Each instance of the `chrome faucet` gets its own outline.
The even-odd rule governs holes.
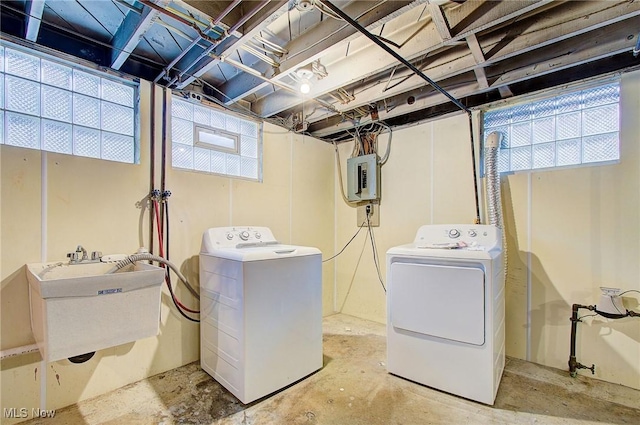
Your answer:
[[[88,258],[86,249],[80,245],[78,245],[76,249],[76,253],[82,253],[82,257],[78,260],[81,261],[86,261]]]
[[[93,251],[91,254],[91,258],[89,259],[87,251],[82,245],[78,245],[75,252],[71,252],[66,255],[69,259],[69,264],[80,264],[81,262],[85,262],[89,263],[94,262],[101,262],[102,253],[98,251]]]

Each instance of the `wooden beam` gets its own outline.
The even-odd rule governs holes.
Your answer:
[[[25,38],[30,41],[36,42],[38,35],[42,19],[45,4],[45,0],[33,0],[26,2],[26,29]]]
[[[508,85],[506,85],[498,87],[498,90],[502,98],[505,99],[503,98],[513,97],[514,95]]]
[[[449,40],[452,38],[450,30],[445,17],[442,10],[439,5],[430,2],[428,5],[428,9],[430,13],[432,21],[433,21],[443,41]]]
[[[471,34],[466,37],[467,44],[477,64],[481,64],[485,62],[485,57],[481,47],[475,34]]]
[[[278,18],[286,13],[288,9],[288,4],[286,0],[269,1],[260,11],[260,15],[266,16],[259,22],[255,16],[244,24],[242,34],[239,38],[235,38],[228,37],[219,44],[210,56],[206,58],[189,73],[193,74],[177,84],[176,89],[183,89],[207,72],[219,62],[215,56],[224,57],[234,51],[242,45],[251,40],[270,24]],[[256,2],[247,2],[252,4]]]
[[[257,63],[254,68],[274,80],[281,80],[290,72],[313,61],[328,49],[340,45],[345,45],[357,35],[357,31],[349,26],[345,26],[343,21],[331,19],[316,26],[305,33],[295,38],[283,47],[288,51],[287,55],[283,58],[277,73],[269,66],[265,64]],[[359,22],[366,26],[382,24],[386,21],[388,16],[397,14],[399,10],[405,7],[411,1],[399,1],[387,2],[379,0],[375,2],[355,2],[345,6],[345,12],[353,16],[360,16]],[[270,84],[245,73],[237,76],[222,85],[218,88],[234,100],[241,99],[265,87]],[[233,103],[229,98],[221,99],[228,104]],[[379,7],[373,7],[378,3]]]
[[[460,41],[470,35],[494,25],[500,25],[508,22],[523,13],[528,13],[535,9],[549,4],[549,0],[533,1],[493,2],[478,1],[466,2],[458,8],[448,9],[442,11],[450,24],[449,16],[451,11],[462,10],[454,13],[458,20],[462,15],[475,17],[476,6],[481,3],[501,3],[500,7],[487,11],[487,15],[480,16],[478,22],[468,22],[463,33],[453,35],[451,39],[443,42],[433,21],[429,19],[426,25],[423,18],[410,27],[403,28],[392,36],[394,40],[407,40],[397,52],[408,60],[412,61],[429,53],[454,48],[459,45]],[[327,66],[329,77],[319,81],[312,91],[313,97],[318,97],[367,77],[381,73],[394,67],[398,62],[377,46],[371,44],[354,53],[351,52],[341,60]],[[262,116],[267,117],[297,106],[303,102],[301,97],[296,98],[287,93],[281,93],[277,91],[254,102],[252,109]],[[339,57],[337,53],[332,50],[329,54],[333,57]],[[418,31],[419,37],[409,37]],[[378,93],[378,99],[385,98],[383,94]],[[358,104],[362,95],[358,94]],[[358,67],[354,67],[353,63],[358,63]],[[466,70],[470,71],[475,64]],[[452,65],[449,69],[456,70]],[[419,85],[425,84],[422,80]],[[354,59],[357,54],[358,60]]]
[[[546,60],[550,61],[545,65],[539,65],[534,73],[538,73],[544,66],[549,66],[552,61],[546,56],[547,52],[553,57],[558,58],[571,51],[575,52],[577,47],[586,42],[598,43],[599,39],[603,42],[608,39],[607,34],[614,27],[620,32],[617,36],[626,41],[625,29],[640,27],[637,20],[640,15],[640,2],[617,4],[613,7],[601,2],[570,2],[566,6],[574,11],[564,17],[569,21],[564,22],[562,16],[556,16],[553,11],[546,11],[540,16],[532,17],[533,22],[522,22],[523,27],[529,26],[529,31],[520,31],[519,36],[500,48],[500,53],[486,59],[484,70],[489,81],[500,77],[500,72],[509,72],[514,69],[511,60],[518,60],[517,66],[525,67],[537,61],[542,63]],[[455,55],[448,51],[435,56],[428,67],[423,68],[424,72],[436,81],[441,81],[466,72],[474,71],[477,66],[467,49],[467,55]],[[373,103],[422,86],[425,82],[405,71],[396,73],[396,77],[406,76],[406,79],[389,90],[383,91],[381,84],[360,90],[356,99],[349,106],[354,107]],[[490,41],[482,41],[485,52],[501,41],[499,37],[489,35]],[[597,56],[606,55],[606,48],[597,52]],[[595,26],[596,32],[582,36]],[[589,19],[584,19],[585,15],[580,13],[589,11]],[[593,60],[583,53],[584,60]],[[334,105],[340,110],[345,109],[340,105]],[[609,27],[606,25],[607,19],[611,19]],[[447,67],[440,66],[446,62]],[[535,51],[535,54],[526,54]],[[327,118],[321,115],[320,119]],[[498,66],[503,63],[504,67]]]
[[[475,34],[471,34],[466,37],[467,44],[478,67],[474,68],[474,72],[479,85],[482,88],[488,88],[488,83],[485,71],[483,65],[485,61],[484,54]]]
[[[147,31],[149,30],[159,16],[160,12],[145,6],[141,14],[129,10],[129,11],[118,28],[112,39],[112,43],[113,49],[112,53],[111,68],[116,69],[120,68],[135,49],[139,42]],[[166,4],[168,0],[163,0],[159,5]]]

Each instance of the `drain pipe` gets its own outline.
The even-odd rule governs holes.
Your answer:
[[[469,121],[472,160],[473,164],[473,175],[475,198],[475,204],[476,216],[475,223],[479,225],[481,221],[480,217],[478,193],[474,139],[471,110],[434,81],[382,41],[363,27],[356,21],[333,4],[327,0],[320,0],[321,3],[332,11],[359,32],[411,70],[414,74],[426,81],[430,85],[446,97],[461,110],[467,113]]]

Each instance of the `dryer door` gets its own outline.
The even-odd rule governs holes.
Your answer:
[[[396,328],[431,336],[476,345],[483,345],[485,341],[485,290],[485,274],[483,269],[478,266],[464,267],[392,262],[389,284],[389,308],[391,324]]]

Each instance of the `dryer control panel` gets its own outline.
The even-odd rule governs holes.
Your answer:
[[[447,249],[464,248],[490,250],[501,246],[502,241],[500,229],[492,225],[449,224],[451,225],[425,225],[419,228],[414,241],[415,247],[430,248],[440,248]]]
[[[205,231],[202,242],[201,252],[209,252],[213,249],[223,248],[227,247],[260,246],[272,244],[277,244],[278,242],[274,237],[270,229],[266,227],[244,227],[239,226],[235,227],[223,227],[211,228]]]

